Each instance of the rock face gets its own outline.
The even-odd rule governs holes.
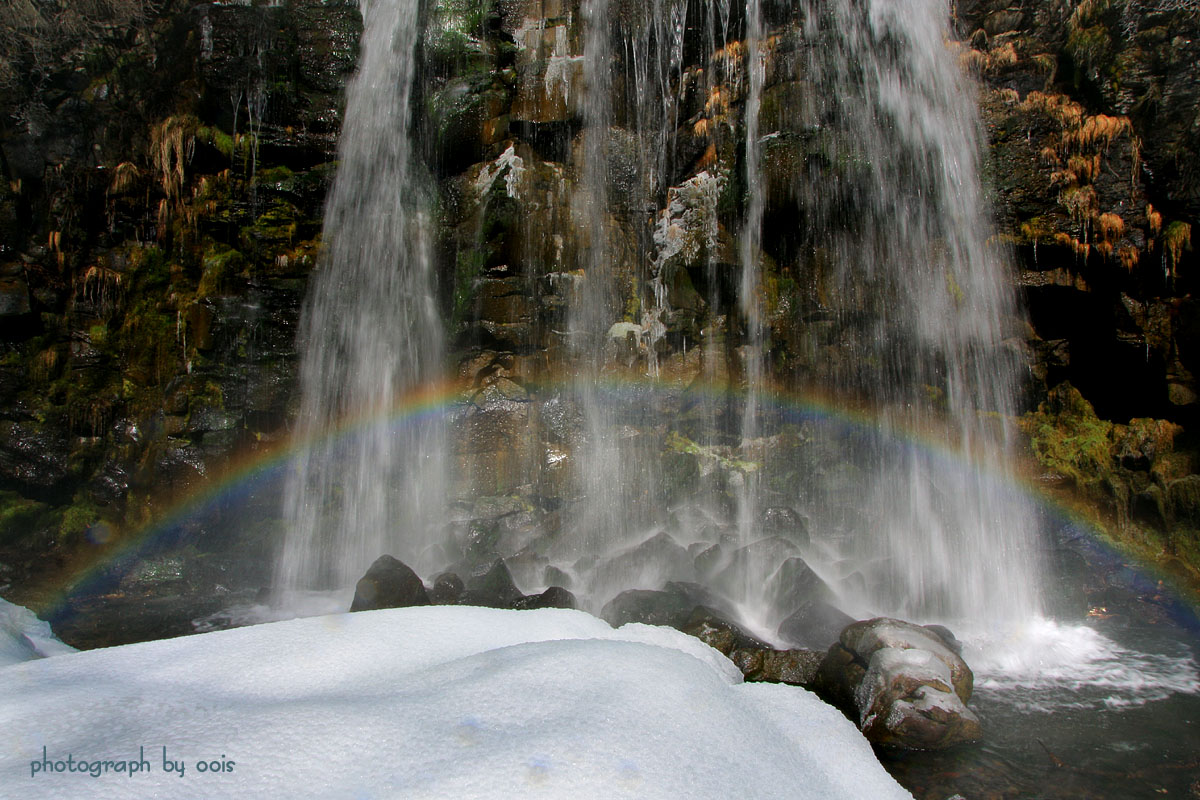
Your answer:
[[[390,555],[381,555],[369,568],[357,584],[350,611],[360,611],[428,605],[430,600],[422,581],[412,569]]]
[[[111,3],[6,5],[0,11],[0,350],[0,486],[18,502],[44,502],[49,511],[19,533],[0,535],[0,549],[21,580],[88,546],[87,532],[103,524],[113,545],[143,520],[158,516],[172,500],[204,485],[233,458],[251,457],[286,436],[296,387],[295,329],[320,232],[324,196],[335,158],[343,82],[353,69],[360,21],[355,3],[303,0],[272,4],[128,0]],[[186,581],[200,592],[259,586],[269,580],[275,501],[263,495],[230,517],[219,512],[164,533],[154,547],[188,549]],[[114,573],[86,591],[107,592],[123,577]],[[159,558],[162,554],[139,547],[129,564]]]
[[[875,744],[912,749],[941,749],[980,740],[982,732],[978,717],[966,707],[972,693],[973,674],[964,661],[936,631],[894,619],[878,618],[849,625],[842,633],[839,642],[830,649],[819,669],[818,685],[859,723],[860,730]]]

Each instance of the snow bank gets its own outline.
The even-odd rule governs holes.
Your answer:
[[[887,776],[854,726],[811,694],[795,687],[742,683],[734,666],[706,645],[673,630],[632,624],[615,631],[586,613],[562,610],[516,612],[462,607],[425,607],[302,619],[83,653],[0,667],[0,794],[21,798],[266,797],[311,798],[754,798],[897,798],[910,796]]]
[[[49,624],[37,618],[33,612],[25,608],[0,599],[0,666],[5,666],[35,659],[77,651],[58,640],[51,631]]]

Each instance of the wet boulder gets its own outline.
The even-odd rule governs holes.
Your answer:
[[[536,595],[530,595],[519,598],[514,602],[512,607],[517,610],[530,610],[548,608],[574,609],[578,607],[576,598],[570,591],[558,586],[551,586],[541,593]]]
[[[747,649],[734,650],[729,657],[743,674],[746,681],[780,683],[808,688],[813,686],[824,657],[824,653],[803,649],[794,649],[782,650],[771,648]]]
[[[940,749],[980,740],[982,733],[978,717],[966,707],[974,685],[971,670],[938,632],[895,619],[877,618],[847,626],[838,643],[831,647],[820,667],[818,681],[824,693],[856,719],[862,731],[872,743],[911,749]]]
[[[963,659],[951,649],[941,635],[931,630],[905,621],[887,618],[877,618],[851,624],[841,633],[840,643],[864,660],[869,660],[872,654],[883,648],[924,650],[932,654],[945,665],[950,672],[953,688],[964,703],[969,701],[973,690],[973,673]]]
[[[713,586],[732,595],[739,594],[746,580],[760,581],[764,578],[775,574],[783,563],[798,555],[798,548],[790,541],[778,535],[757,540],[734,550],[725,565],[712,580]]]
[[[782,506],[773,506],[765,509],[762,513],[761,525],[762,533],[766,536],[779,536],[801,546],[808,546],[810,539],[808,519],[790,507]]]
[[[592,581],[595,586],[606,587],[659,585],[665,581],[688,581],[695,577],[695,569],[692,556],[666,532],[660,532],[640,543],[617,554],[597,567]]]
[[[464,604],[495,608],[511,608],[516,601],[523,597],[503,559],[496,559],[492,562],[481,564],[472,570],[465,583],[465,591],[460,601]]]
[[[838,641],[841,631],[856,621],[831,603],[819,601],[807,605],[788,616],[780,624],[777,631],[782,639],[799,646],[823,651]]]
[[[357,584],[350,611],[359,611],[427,605],[430,601],[423,583],[414,571],[402,562],[390,555],[381,555],[369,568]]]
[[[732,658],[731,654],[738,650],[755,651],[769,650],[770,646],[755,637],[730,620],[722,613],[712,608],[704,606],[696,606],[685,622],[678,629],[699,639],[723,654]]]
[[[465,587],[461,578],[453,572],[440,573],[434,580],[433,587],[429,593],[430,603],[437,605],[450,605],[457,604],[462,597]]]
[[[612,599],[602,609],[599,616],[615,628],[631,622],[672,627],[678,627],[686,623],[696,605],[682,595],[665,591],[636,589],[622,592]]]

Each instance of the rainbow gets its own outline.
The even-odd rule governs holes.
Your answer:
[[[260,446],[230,461],[221,471],[171,503],[145,523],[115,535],[101,533],[89,536],[93,547],[78,568],[49,593],[41,616],[52,620],[65,613],[71,596],[100,594],[114,582],[113,573],[168,544],[188,522],[218,509],[237,505],[284,476],[295,457],[314,445],[346,441],[380,428],[418,424],[431,418],[447,417],[467,408],[473,388],[456,381],[425,385],[403,395],[385,411],[350,416],[323,430],[318,437],[295,438]],[[1094,557],[1108,565],[1128,564],[1129,558],[1086,513],[1052,496],[1031,479],[1019,477],[996,465],[986,465],[953,445],[952,436],[928,426],[901,428],[890,422],[885,431],[878,414],[861,401],[809,391],[801,393],[770,386],[759,394],[759,405],[791,422],[812,422],[831,427],[838,436],[868,437],[895,447],[914,448],[948,466],[982,469],[988,479],[1002,483],[1008,490],[1028,497],[1059,526],[1086,540]],[[613,401],[657,393],[724,401],[742,396],[745,392],[733,383],[682,384],[637,377],[608,376],[597,385],[599,398]],[[1135,568],[1137,587],[1162,594],[1168,613],[1187,626],[1200,630],[1200,619],[1172,577],[1145,563]],[[577,391],[569,379],[528,383],[525,388],[541,396]]]

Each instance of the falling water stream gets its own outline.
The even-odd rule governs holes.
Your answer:
[[[276,568],[274,589],[282,593],[350,586],[382,552],[391,552],[418,567],[432,569],[426,554],[445,494],[445,433],[438,418],[397,426],[392,414],[406,396],[441,379],[444,359],[443,324],[433,298],[434,275],[429,242],[427,200],[416,175],[410,128],[416,45],[420,29],[416,2],[365,1],[360,69],[348,86],[345,125],[339,145],[339,168],[326,206],[325,248],[303,311],[301,397],[296,436],[303,446],[286,483],[284,505],[287,532]]]

